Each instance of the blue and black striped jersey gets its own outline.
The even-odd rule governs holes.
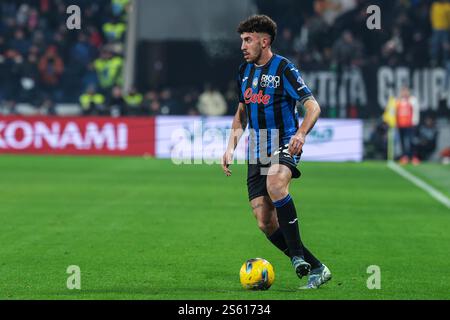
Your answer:
[[[303,101],[312,95],[311,90],[306,86],[298,69],[287,59],[279,55],[275,55],[263,66],[259,66],[249,63],[245,63],[240,66],[238,79],[239,97],[239,102],[244,103],[250,131],[249,156],[257,159],[271,155],[276,148],[289,143],[291,137],[298,131],[299,123],[296,102]]]

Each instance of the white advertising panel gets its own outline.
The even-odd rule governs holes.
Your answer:
[[[362,161],[363,157],[363,122],[359,120],[321,119],[319,119],[314,128],[306,138],[306,142],[303,148],[302,161]]]
[[[179,163],[189,163],[216,162],[220,160],[226,148],[231,130],[232,117],[196,117],[174,116],[161,116],[156,118],[156,142],[156,158],[170,158]],[[320,119],[307,137],[306,143],[303,149],[302,161],[362,161],[363,153],[363,123],[359,120],[352,120]],[[249,131],[246,130],[235,152],[235,160],[245,162]]]

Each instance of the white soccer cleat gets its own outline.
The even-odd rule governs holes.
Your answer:
[[[316,289],[320,287],[320,286],[324,284],[332,278],[332,275],[328,267],[323,264],[322,265],[322,266],[318,268],[311,270],[309,276],[307,285],[300,287],[300,289]]]

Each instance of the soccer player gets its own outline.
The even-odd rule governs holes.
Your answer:
[[[238,79],[239,97],[239,105],[232,124],[232,133],[226,150],[222,159],[222,169],[227,176],[231,175],[230,165],[233,161],[233,153],[248,123],[250,134],[248,153],[248,166],[247,183],[249,200],[259,227],[273,244],[288,256],[299,278],[309,275],[308,284],[301,288],[308,289],[317,288],[332,278],[330,270],[315,257],[302,243],[299,230],[296,208],[289,191],[290,180],[299,178],[301,174],[297,167],[307,135],[312,129],[320,114],[320,108],[309,89],[304,82],[297,68],[289,60],[272,52],[271,47],[275,38],[277,27],[275,22],[266,15],[255,15],[241,22],[237,30],[242,40],[241,49],[246,62],[240,66]],[[300,127],[296,105],[297,100],[303,105],[306,111],[304,119]]]

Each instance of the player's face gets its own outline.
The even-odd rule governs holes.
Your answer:
[[[243,53],[244,59],[249,63],[255,63],[260,59],[262,51],[263,45],[263,40],[260,34],[256,33],[250,33],[246,32],[241,35],[242,42],[241,49]]]

